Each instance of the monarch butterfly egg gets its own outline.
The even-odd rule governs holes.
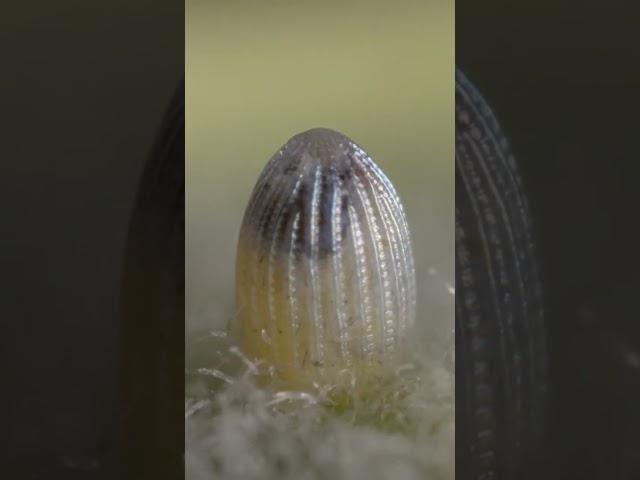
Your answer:
[[[292,137],[269,161],[257,182],[245,213],[239,238],[236,265],[236,316],[233,325],[242,349],[250,358],[262,360],[273,366],[276,379],[287,388],[308,388],[313,384],[338,384],[344,378],[352,385],[364,383],[394,370],[402,359],[408,334],[415,318],[415,277],[409,229],[399,197],[389,180],[362,148],[340,133],[326,129],[313,129]]]

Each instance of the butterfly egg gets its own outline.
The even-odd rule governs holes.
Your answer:
[[[407,338],[415,319],[415,272],[409,230],[401,202],[390,181],[364,150],[344,135],[328,129],[313,129],[292,137],[269,161],[258,180],[245,213],[239,237],[236,265],[236,313],[233,328],[243,351],[249,358],[271,364],[273,378],[284,388],[307,389],[314,384],[335,385],[347,380],[349,385],[360,385],[393,371],[405,357]]]

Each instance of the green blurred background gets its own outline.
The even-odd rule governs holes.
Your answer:
[[[236,241],[242,215],[255,181],[269,158],[293,135],[313,127],[327,127],[343,132],[361,145],[390,177],[404,202],[413,232],[419,287],[420,324],[430,331],[429,338],[447,338],[453,327],[453,300],[445,284],[453,283],[454,139],[454,4],[452,0],[406,1],[297,2],[287,1],[211,1],[186,0],[186,249],[187,339],[206,330],[223,328],[233,314],[233,276]]]

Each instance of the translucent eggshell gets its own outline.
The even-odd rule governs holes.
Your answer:
[[[238,243],[236,271],[236,314],[234,328],[243,350],[250,358],[265,361],[274,366],[277,378],[292,387],[304,387],[315,382],[335,382],[345,374],[352,380],[396,366],[402,357],[408,332],[415,319],[415,272],[409,230],[399,197],[387,177],[365,152],[350,139],[332,130],[313,129],[293,137],[271,158],[257,182],[245,213]]]

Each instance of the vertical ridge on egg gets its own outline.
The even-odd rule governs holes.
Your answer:
[[[327,129],[313,129],[293,137],[273,156],[258,179],[244,216],[238,243],[236,267],[236,296],[237,312],[233,324],[243,350],[252,358],[264,360],[276,368],[278,378],[289,386],[303,388],[313,382],[337,382],[341,374],[358,379],[392,366],[402,357],[407,332],[415,320],[415,277],[410,234],[401,202],[389,180],[361,148],[343,134]]]

